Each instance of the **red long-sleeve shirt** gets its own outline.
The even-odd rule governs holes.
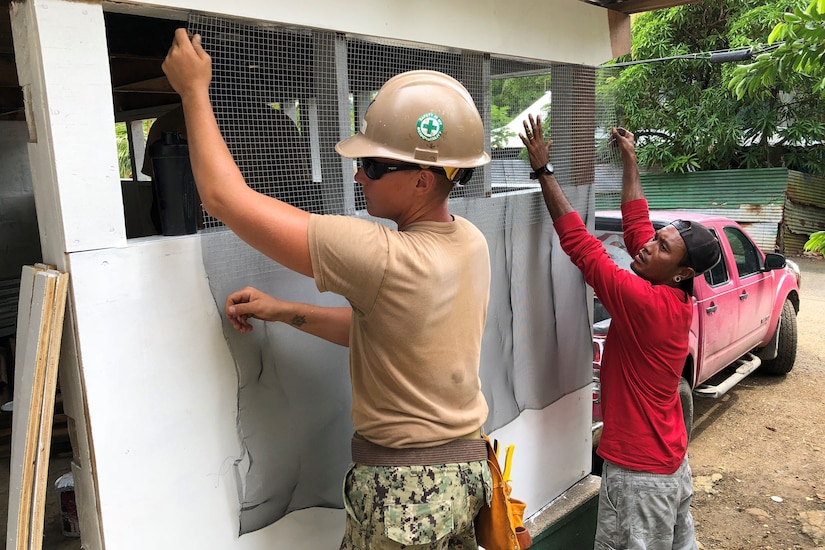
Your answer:
[[[598,451],[601,458],[629,469],[660,474],[670,474],[676,471],[686,455],[687,441],[678,389],[679,382],[688,350],[689,331],[692,318],[692,301],[683,290],[665,285],[656,285],[616,265],[598,239],[588,233],[579,215],[574,212],[561,217],[554,223],[562,247],[582,273],[612,318],[605,344],[601,369],[601,403],[604,425]],[[624,239],[628,251],[633,257],[654,235],[646,199],[639,199],[622,204]]]

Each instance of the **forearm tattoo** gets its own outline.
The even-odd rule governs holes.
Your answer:
[[[297,315],[291,320],[290,324],[295,327],[299,327],[307,323],[306,318],[304,315]]]

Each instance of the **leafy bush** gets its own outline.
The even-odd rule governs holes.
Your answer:
[[[825,255],[825,231],[814,232],[811,236],[810,234],[809,240],[805,243],[804,248],[805,251],[813,252],[817,252],[821,254]]]

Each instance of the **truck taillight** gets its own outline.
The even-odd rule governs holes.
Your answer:
[[[602,344],[598,341],[593,340],[593,360],[594,364],[600,365],[602,357]]]

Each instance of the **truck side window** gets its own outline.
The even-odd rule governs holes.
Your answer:
[[[739,277],[742,278],[753,274],[759,272],[760,268],[759,255],[756,246],[748,237],[745,233],[736,228],[730,227],[725,227],[724,231],[733,252]]]
[[[729,281],[729,275],[725,256],[723,254],[721,260],[709,271],[705,272],[704,276],[709,286],[714,287],[720,285]],[[715,230],[711,229],[712,233],[716,234]]]

